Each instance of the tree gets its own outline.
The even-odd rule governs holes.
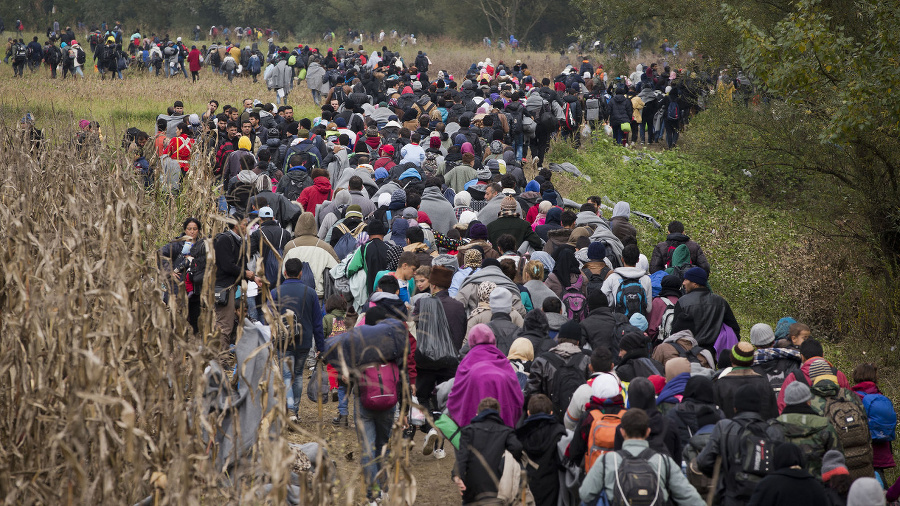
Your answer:
[[[528,34],[541,18],[551,3],[539,0],[466,0],[467,4],[478,9],[487,19],[492,39],[502,38],[507,39],[511,34],[522,40],[527,41]]]

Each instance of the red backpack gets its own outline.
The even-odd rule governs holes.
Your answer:
[[[371,364],[362,368],[360,372],[359,387],[359,396],[360,402],[365,409],[376,411],[385,411],[395,406],[399,400],[399,368],[394,361],[381,364]]]

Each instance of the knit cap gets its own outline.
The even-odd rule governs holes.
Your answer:
[[[496,288],[491,292],[489,302],[492,313],[505,313],[507,314],[511,312],[512,300],[512,294],[506,288]]]
[[[362,219],[363,217],[361,206],[355,204],[348,206],[344,217],[348,219],[353,217],[357,218]]]
[[[516,208],[517,208],[515,199],[511,197],[505,197],[501,202],[499,215],[500,217],[509,216],[517,216]]]
[[[479,169],[476,173],[476,178],[481,181],[489,181],[492,177],[490,170],[486,168],[481,168],[483,169]]]
[[[766,346],[774,342],[775,338],[774,332],[770,325],[763,323],[757,323],[750,329],[750,340],[751,344],[757,347]]]
[[[593,242],[589,245],[587,255],[589,260],[593,260],[598,261],[603,260],[606,256],[606,249],[603,243],[599,242]]]
[[[797,405],[804,404],[812,399],[812,393],[807,385],[799,381],[793,381],[785,388],[784,395],[784,401],[786,405]]]
[[[601,399],[608,399],[618,396],[621,390],[621,387],[617,378],[613,374],[606,373],[596,376],[592,383],[592,396]]]
[[[697,267],[693,267],[687,270],[684,275],[685,279],[695,283],[702,286],[706,286],[708,282],[708,274],[703,268]]]
[[[467,225],[471,222],[477,219],[477,215],[474,211],[466,210],[461,213],[459,217],[459,223],[463,225]]]
[[[449,288],[451,284],[454,271],[445,267],[436,265],[432,267],[429,279],[430,284],[440,288]],[[501,291],[500,289],[495,291]]]
[[[403,189],[398,189],[391,193],[391,202],[399,202],[406,203],[406,193]]]
[[[469,229],[469,238],[475,240],[488,240],[488,235],[486,226],[482,223],[473,223]]]
[[[839,475],[849,475],[849,469],[846,467],[845,458],[842,452],[838,450],[828,450],[823,457],[821,470],[822,472],[822,480],[827,482],[831,477]]]
[[[755,353],[755,347],[749,343],[742,341],[732,347],[732,365],[742,367],[749,367],[752,365]]]
[[[860,477],[853,482],[850,488],[847,499],[847,506],[884,506],[886,502],[883,488],[875,478],[869,477]]]
[[[663,376],[657,375],[652,375],[648,377],[648,378],[654,386],[656,394],[659,395],[665,386],[666,384],[666,380]]]
[[[432,266],[440,266],[448,269],[455,274],[459,269],[458,260],[456,256],[447,254],[440,254],[432,259]]]
[[[830,380],[836,384],[838,383],[836,375],[834,374],[830,365],[827,361],[822,358],[820,358],[811,362],[809,368],[809,376],[813,383],[814,384],[822,380]]]
[[[557,336],[557,339],[565,339],[577,342],[581,341],[581,326],[579,322],[571,320],[562,325]]]
[[[649,323],[644,315],[640,313],[635,313],[629,318],[629,323],[643,332],[647,330],[649,326]]]
[[[644,349],[645,351],[647,348],[647,337],[642,334],[632,332],[624,335],[619,345],[620,349],[628,351]]]

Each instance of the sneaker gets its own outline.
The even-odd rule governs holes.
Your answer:
[[[334,402],[338,402],[339,399],[338,394],[338,389],[336,388],[332,388],[330,394],[331,392],[331,401]]]
[[[436,459],[441,460],[439,459],[444,459],[446,456],[445,450],[443,448],[439,448],[434,450],[433,454],[435,458]]]
[[[332,424],[338,426],[344,427],[348,427],[349,425],[348,416],[346,415],[340,415],[340,414],[332,420]]]
[[[425,456],[431,455],[434,450],[438,439],[438,434],[435,428],[430,429],[425,438],[422,451]]]
[[[299,423],[300,421],[298,414],[294,413],[296,414],[292,414],[289,418],[289,421],[293,423]]]

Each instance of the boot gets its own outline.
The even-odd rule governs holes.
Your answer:
[[[332,420],[332,424],[338,426],[344,427],[348,427],[349,425],[348,416],[346,415],[340,415],[340,414]]]

